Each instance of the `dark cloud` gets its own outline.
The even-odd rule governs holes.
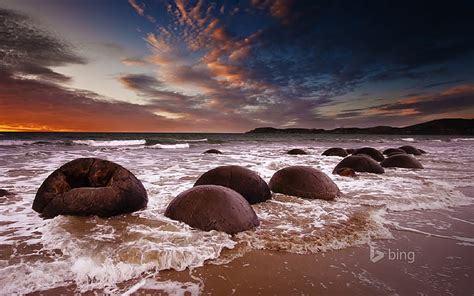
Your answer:
[[[13,73],[24,75],[34,75],[44,79],[64,82],[69,80],[69,78],[59,73],[54,72],[50,67],[67,65],[68,64],[84,64],[85,60],[73,52],[70,45],[50,33],[39,28],[37,24],[28,17],[19,13],[13,11],[0,8],[0,67],[4,68]]]
[[[435,83],[430,84],[423,86],[424,89],[437,87],[447,85],[460,83],[465,81],[465,79],[457,79],[455,80],[443,81]]]

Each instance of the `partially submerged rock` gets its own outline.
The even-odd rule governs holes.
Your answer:
[[[396,154],[405,154],[407,153],[403,150],[398,148],[389,148],[383,151],[384,156],[385,155]]]
[[[346,150],[342,148],[338,147],[334,147],[326,150],[321,154],[324,156],[333,156],[346,157],[348,154]]]
[[[141,182],[129,171],[117,164],[109,161],[95,158],[80,158],[65,164],[48,176],[37,191],[32,208],[46,218],[50,218],[60,215],[74,215],[85,216],[96,215],[102,217],[108,217],[120,214],[133,212],[146,207],[148,199],[146,191]]]
[[[303,198],[331,200],[337,197],[340,193],[338,186],[327,175],[320,171],[311,167],[303,166],[290,166],[292,167],[287,167],[276,172],[272,177],[269,183],[270,189],[274,192]]]
[[[307,152],[301,149],[292,149],[288,151],[287,154],[292,155],[306,155],[307,153]]]
[[[222,154],[222,152],[216,149],[210,149],[203,152],[205,154]]]
[[[194,186],[205,185],[218,185],[226,187],[236,191],[242,195],[250,204],[253,204],[266,201],[267,199],[271,198],[271,192],[266,182],[255,172],[244,167],[233,165],[228,166],[221,166],[213,169],[201,175],[194,185]]]
[[[0,197],[9,196],[7,195],[12,195],[14,194],[4,189],[0,189]]]
[[[357,149],[356,150],[353,154],[362,154],[367,155],[374,159],[375,160],[380,162],[380,161],[384,160],[384,157],[382,153],[376,149],[374,148],[368,147],[365,147]]]
[[[345,158],[337,165],[333,171],[333,174],[337,173],[338,170],[342,168],[350,168],[357,172],[364,172],[380,174],[384,173],[384,169],[380,164],[370,157],[362,155],[352,155]]]
[[[418,149],[413,146],[409,145],[407,145],[399,147],[399,149],[404,150],[406,153],[416,155],[420,155],[422,154]]]
[[[254,228],[260,224],[257,216],[248,202],[237,192],[231,189],[221,186],[211,185],[202,185],[194,187],[179,194],[168,206],[165,212],[165,216],[171,219],[183,222],[193,227],[206,231],[215,230],[233,234]]]
[[[423,169],[423,167],[421,163],[416,159],[412,156],[407,154],[397,154],[387,158],[383,161],[380,163],[382,167],[389,168],[389,167],[408,168]]]

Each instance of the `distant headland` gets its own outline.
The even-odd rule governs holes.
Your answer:
[[[366,128],[358,128],[354,127],[346,128],[338,128],[330,130],[320,129],[296,128],[289,128],[281,129],[270,127],[259,127],[247,132],[251,134],[264,133],[295,133],[318,134],[381,134],[388,135],[392,134],[397,135],[474,135],[474,119],[440,119],[399,128],[398,127],[382,126],[378,126]]]

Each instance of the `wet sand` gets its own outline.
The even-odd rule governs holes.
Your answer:
[[[384,253],[384,258],[374,263],[370,261],[369,246],[354,247],[342,250],[310,255],[300,255],[282,252],[260,251],[252,251],[228,264],[222,265],[206,265],[189,272],[163,271],[156,280],[161,281],[193,282],[199,284],[196,277],[201,279],[202,294],[227,295],[314,295],[318,294],[329,295],[379,295],[384,294],[419,295],[472,295],[474,288],[474,259],[472,255],[474,242],[468,246],[457,240],[401,230],[393,230],[394,239],[375,242],[374,247]],[[474,237],[474,206],[460,208],[455,212],[437,211],[419,212],[421,218],[446,214],[465,220],[452,225],[454,231],[462,233],[467,237]],[[157,294],[156,290],[138,289],[137,295]],[[413,258],[408,254],[413,251]],[[392,255],[390,259],[389,248]]]
[[[210,263],[198,268],[179,272],[173,270],[161,271],[158,276],[141,280],[132,288],[125,295],[185,295],[202,294],[225,295],[347,295],[399,294],[404,295],[472,295],[474,288],[474,258],[472,254],[474,246],[474,205],[451,209],[401,212],[388,213],[389,219],[396,222],[391,229],[394,239],[373,241],[372,247],[385,255],[376,262],[372,262],[370,256],[370,247],[366,245],[322,253],[301,255],[284,252],[261,250],[250,251],[226,264],[218,265]],[[56,295],[77,293],[74,285],[45,291],[39,291],[31,295]],[[474,187],[459,188],[466,195],[474,198]],[[86,294],[102,293],[102,291],[90,291]]]

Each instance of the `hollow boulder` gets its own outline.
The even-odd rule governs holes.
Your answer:
[[[265,201],[271,197],[271,192],[266,182],[255,172],[244,167],[233,165],[221,166],[213,169],[201,175],[195,183],[194,186],[207,185],[218,185],[226,187],[236,191],[242,195],[250,204],[253,204]]]
[[[409,145],[407,145],[399,147],[399,149],[404,150],[406,153],[416,155],[420,155],[422,154],[418,149],[413,146]]]
[[[37,212],[41,213],[43,217],[50,218],[60,215],[74,215],[85,216],[96,215],[102,217],[108,217],[120,214],[133,212],[146,207],[148,199],[146,191],[142,184],[131,172],[119,165],[110,161],[94,158],[79,158],[65,164],[48,176],[37,191],[33,204],[33,209]]]
[[[382,167],[389,168],[389,167],[408,168],[423,169],[423,167],[421,163],[416,159],[412,156],[407,154],[397,154],[387,158],[383,161],[380,163]]]
[[[193,227],[206,231],[214,230],[221,231],[232,234],[251,229],[259,225],[259,219],[250,205],[239,193],[231,189],[222,186],[212,185],[203,185],[194,187],[179,194],[168,206],[165,212],[165,216],[171,219],[183,222]]]
[[[384,173],[384,170],[382,166],[369,156],[359,155],[352,155],[345,158],[337,165],[333,171],[333,174],[336,174],[339,169],[344,168],[350,168],[357,172],[364,172],[380,174]]]
[[[342,148],[338,147],[334,147],[326,150],[321,154],[324,156],[333,156],[346,157],[348,154],[346,150]]]
[[[375,160],[380,162],[380,161],[384,160],[384,157],[382,153],[376,149],[375,148],[367,147],[362,147],[364,148],[355,149],[357,150],[353,153],[356,154],[363,154],[369,156]]]
[[[337,197],[340,193],[338,186],[333,182],[331,178],[319,170],[305,166],[290,166],[282,169],[276,172],[272,177],[269,183],[270,189],[274,192],[303,198],[331,200]]]
[[[216,149],[210,149],[203,152],[205,154],[222,154],[222,152]]]

